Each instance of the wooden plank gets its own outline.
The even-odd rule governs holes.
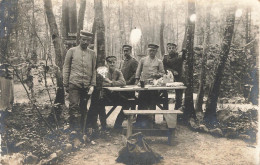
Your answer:
[[[128,115],[139,114],[183,114],[183,112],[179,110],[123,110],[124,114]]]
[[[158,87],[150,86],[143,88],[136,86],[132,86],[134,87],[104,87],[102,88],[107,89],[111,91],[118,91],[116,92],[125,91],[137,91],[152,90],[168,90],[181,89],[185,89],[188,87],[184,86],[168,87]]]
[[[107,119],[116,108],[118,106],[113,106],[110,110],[106,115],[106,117]]]
[[[131,115],[128,117],[127,130],[127,138],[131,136],[132,134],[132,127],[133,115]]]

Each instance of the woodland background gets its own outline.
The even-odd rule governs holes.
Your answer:
[[[13,77],[14,85],[21,84],[24,89],[29,100],[29,104],[24,105],[14,104],[15,109],[21,109],[35,112],[38,117],[51,132],[58,132],[60,116],[66,109],[65,105],[65,96],[62,81],[62,69],[65,55],[67,50],[78,43],[79,31],[83,29],[95,33],[91,48],[97,52],[97,66],[105,65],[105,56],[114,55],[118,57],[118,68],[122,64],[123,56],[121,46],[130,43],[133,47],[133,56],[138,60],[146,54],[147,44],[152,43],[160,45],[157,55],[161,60],[166,52],[166,43],[171,42],[178,44],[178,50],[181,55],[184,49],[187,53],[184,63],[185,71],[183,75],[186,88],[183,108],[184,112],[183,119],[191,126],[190,118],[199,120],[199,124],[204,122],[209,129],[219,126],[218,110],[217,104],[230,103],[241,104],[250,103],[258,106],[259,62],[259,2],[255,0],[248,1],[244,0],[235,1],[183,0],[167,0],[163,1],[155,0],[146,1],[142,0],[30,0],[0,0],[0,61],[2,65],[8,65],[9,72],[3,77]],[[53,123],[47,119],[48,113],[41,111],[43,109],[49,109],[50,115],[55,117]],[[256,133],[256,126],[249,125],[250,129],[254,134],[254,140]],[[200,114],[205,112],[204,119],[200,120]],[[40,100],[44,96],[48,98],[44,101]],[[193,98],[193,94],[197,94],[198,98]],[[6,141],[6,146],[10,145]],[[243,126],[242,132],[245,131]],[[2,94],[2,98],[6,96]]]

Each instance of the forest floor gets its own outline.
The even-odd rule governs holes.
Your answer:
[[[46,164],[83,164],[94,165],[98,164],[102,165],[122,164],[116,162],[119,151],[124,147],[123,140],[123,135],[117,131],[112,129],[107,133],[102,133],[90,143],[82,144],[75,144],[75,142],[71,142],[66,134],[67,107],[64,107],[63,117],[59,124],[62,135],[58,136],[51,133],[42,120],[30,106],[21,85],[15,84],[15,102],[13,110],[2,114],[1,118],[4,123],[4,132],[2,132],[2,139],[1,152],[3,156],[0,163],[15,164],[35,163]],[[225,123],[223,127],[221,135],[213,136],[212,132],[199,129],[192,130],[185,126],[178,124],[174,141],[172,146],[167,145],[167,137],[146,137],[147,142],[152,149],[163,157],[162,161],[158,164],[223,164],[239,164],[243,165],[250,164],[258,164],[259,156],[256,141],[256,132],[257,118],[252,116],[253,110],[258,108],[250,104],[229,102],[219,105],[219,109],[225,111],[220,113],[221,119]],[[43,92],[37,92],[37,101],[41,103],[39,106],[40,111],[47,120],[50,112],[50,108],[48,96]],[[107,120],[108,126],[112,127],[120,108],[117,108]],[[162,115],[156,115],[156,123],[162,123]],[[230,134],[229,130],[235,129],[236,135]],[[122,126],[127,126],[125,121]],[[170,103],[170,108],[174,105]]]

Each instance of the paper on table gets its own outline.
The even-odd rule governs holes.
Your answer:
[[[166,83],[166,86],[169,87],[179,86],[183,86],[184,85],[183,82],[174,82],[170,83]]]

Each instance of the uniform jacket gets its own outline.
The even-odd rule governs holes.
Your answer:
[[[116,86],[122,86],[126,85],[126,84],[125,80],[121,71],[117,69],[115,69],[114,72],[111,73],[109,70],[106,74],[106,77],[113,82],[111,83],[113,84],[106,83],[108,82],[103,82],[103,87]]]
[[[175,80],[179,80],[181,78],[182,72],[182,67],[183,67],[182,65],[183,61],[182,57],[178,57],[178,56],[177,52],[172,58],[170,55],[165,55],[163,61],[163,63],[165,71],[168,70],[172,71],[173,74],[173,71],[177,71],[178,73],[178,75],[173,76],[177,79]]]
[[[65,87],[68,87],[69,84],[73,84],[79,87],[84,87],[86,88],[90,86],[95,86],[96,84],[96,56],[95,52],[88,48],[86,50],[82,50],[80,46],[76,46],[68,50],[67,54],[66,55],[64,64],[63,69],[63,82]]]
[[[136,73],[136,78],[140,78],[140,77],[142,73],[142,77],[144,80],[153,79],[152,74],[159,74],[161,77],[165,73],[163,63],[161,60],[156,57],[152,60],[149,56],[142,58],[139,63],[138,66]]]
[[[127,85],[134,85],[135,81],[135,75],[138,64],[138,62],[135,58],[131,57],[130,59],[125,59],[121,69],[123,75]]]

